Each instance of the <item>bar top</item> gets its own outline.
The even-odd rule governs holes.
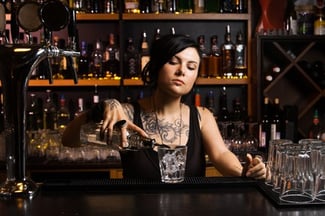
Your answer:
[[[294,216],[299,215],[325,215],[325,205],[307,205],[295,206],[278,204],[265,193],[260,188],[261,183],[250,179],[217,177],[213,178],[187,178],[183,183],[175,184],[166,184],[153,181],[113,179],[109,180],[108,179],[76,180],[61,182],[45,182],[40,186],[40,190],[36,197],[32,199],[13,198],[5,200],[0,199],[0,211],[2,216],[23,215],[42,216],[46,215],[51,216],[71,215],[75,216],[92,215],[183,215],[191,216],[204,215],[257,215],[269,216],[280,215]]]

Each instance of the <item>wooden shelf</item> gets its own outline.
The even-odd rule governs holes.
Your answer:
[[[32,87],[45,87],[49,86],[54,87],[85,86],[92,86],[96,85],[101,86],[120,86],[120,84],[121,80],[107,80],[109,79],[101,80],[87,80],[79,79],[77,84],[75,84],[73,80],[69,79],[65,80],[55,80],[54,79],[53,84],[50,84],[48,80],[30,80],[29,82],[29,86]],[[211,78],[198,78],[197,82],[195,83],[198,85],[247,85],[248,83],[248,79],[231,79]],[[124,79],[123,81],[123,85],[126,86],[142,86],[143,84],[142,80],[140,79]]]

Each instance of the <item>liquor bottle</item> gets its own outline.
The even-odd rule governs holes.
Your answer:
[[[78,63],[78,76],[83,79],[86,79],[89,71],[89,57],[87,48],[87,44],[86,41],[82,41],[81,44],[81,51]]]
[[[211,51],[209,57],[209,63],[208,65],[209,71],[208,73],[209,77],[213,77],[215,78],[219,76],[220,78],[221,74],[221,57],[220,50],[218,44],[218,37],[219,36],[215,35],[211,37]]]
[[[178,3],[178,9],[180,13],[187,13],[191,14],[193,11],[193,0],[179,0]]]
[[[239,78],[243,78],[243,77],[247,76],[247,49],[243,39],[243,35],[241,31],[240,30],[237,34],[235,48],[235,76]]]
[[[320,123],[318,110],[316,109],[314,112],[312,124],[309,129],[308,136],[309,138],[318,139],[324,138],[322,134],[323,133],[325,133],[325,131],[323,131],[321,126]]]
[[[161,35],[160,30],[160,28],[157,28],[154,34],[154,40],[156,40],[160,39]]]
[[[265,96],[264,101],[263,108],[263,112],[261,121],[259,125],[259,144],[258,149],[263,152],[267,153],[269,141],[270,139],[270,109],[269,98]]]
[[[271,126],[270,131],[271,129],[270,136],[270,140],[282,139],[281,138],[281,110],[279,100],[279,98],[275,98],[274,101],[272,116],[271,121]]]
[[[207,100],[207,107],[215,117],[216,114],[215,103],[215,96],[213,91],[211,89],[208,93]]]
[[[134,45],[133,38],[129,37],[131,38],[128,38],[128,42],[124,58],[125,70],[126,73],[124,77],[127,78],[135,78],[139,77],[139,68],[140,70],[139,63],[139,54],[137,50]]]
[[[218,117],[218,121],[225,122],[229,121],[230,119],[229,111],[228,111],[227,94],[226,88],[227,87],[223,86],[220,93],[219,102],[219,108]]]
[[[297,14],[295,10],[294,0],[288,0],[287,6],[286,17],[286,27],[287,34],[292,35],[297,35],[298,28],[297,23]]]
[[[42,122],[40,110],[39,104],[38,104],[36,96],[34,93],[31,93],[30,96],[30,104],[28,108],[27,109],[27,117],[26,124],[27,122],[26,130],[31,131],[35,131],[42,128]]]
[[[62,56],[59,57],[59,69],[58,73],[54,74],[53,75],[53,79],[64,79],[65,77],[68,73],[68,64],[67,57],[62,55]],[[58,48],[61,49],[65,49],[65,40],[61,38],[58,41]]]
[[[144,33],[143,31],[142,38],[140,53],[140,63],[141,71],[143,70],[146,65],[149,61],[150,60],[149,47],[147,39],[147,35],[145,31]]]
[[[77,13],[84,13],[86,8],[85,0],[77,0],[73,1],[73,9],[76,10]]]
[[[102,42],[99,40],[97,40],[96,43],[95,48],[91,55],[90,70],[90,71],[92,78],[96,78],[97,79],[103,77],[103,49]],[[90,75],[89,73],[88,75]]]
[[[194,0],[194,1],[193,5],[194,3],[193,9],[194,7],[193,12],[196,13],[204,13],[205,4],[205,0]]]
[[[111,77],[120,76],[120,69],[119,54],[119,50],[116,44],[115,35],[112,33],[110,33],[109,36],[109,41],[107,46],[106,46],[103,58],[103,68],[105,76],[106,77]]]
[[[221,2],[219,2],[223,0],[212,0],[214,1],[208,0],[204,0],[204,12],[209,13],[219,13],[220,11]]]
[[[48,89],[46,91],[47,96],[46,97],[45,102],[43,106],[43,128],[45,129],[52,130],[56,130],[57,128],[57,110],[55,105],[52,99],[51,91],[52,90]]]
[[[61,57],[59,56],[53,56],[51,59],[51,61],[52,75],[54,79],[63,79],[63,76],[64,75],[60,74],[60,67]],[[53,41],[52,43],[54,47],[59,47],[59,39],[56,35],[54,38],[53,36]]]
[[[120,150],[125,151],[131,150],[132,151],[144,149],[153,148],[156,144],[156,143],[155,139],[153,139],[141,136],[140,134],[132,130],[128,130],[127,133],[127,145],[123,146],[121,142],[121,127],[126,124],[126,120],[121,120],[114,125],[112,138],[111,143],[107,143],[109,145],[117,144],[118,145]],[[102,140],[104,139],[101,139],[103,137],[106,142],[105,138],[108,136],[105,134],[103,135],[105,136],[97,136]]]
[[[247,11],[247,3],[246,1],[248,0],[235,0],[233,5],[234,9],[234,12],[237,13],[246,13]]]
[[[140,13],[152,13],[152,0],[139,0],[139,7]]]
[[[225,40],[221,47],[222,65],[223,76],[227,78],[231,78],[234,72],[235,60],[235,46],[231,39],[231,30],[230,25],[227,25],[226,27]]]
[[[178,4],[177,0],[166,0],[166,12],[169,13],[177,13],[179,11],[178,8]]]
[[[233,110],[232,121],[236,122],[243,121],[243,111],[241,105],[240,99],[237,97],[233,102]]]
[[[201,106],[201,95],[199,90],[198,87],[195,91],[194,100],[194,105],[197,106]]]
[[[221,0],[222,2],[221,9],[223,13],[233,13],[234,11],[234,7],[233,0]]]
[[[116,3],[115,1],[117,0],[105,0],[104,7],[104,13],[112,14],[117,13],[117,8]]]
[[[208,73],[209,69],[208,70],[209,59],[209,55],[205,45],[205,37],[204,35],[200,35],[198,38],[198,42],[201,53],[201,62],[199,70],[199,76],[202,77],[208,77]]]
[[[139,6],[139,0],[125,0],[124,5],[125,5],[124,8],[125,8],[124,12],[127,13],[140,13]]]
[[[84,103],[83,98],[78,98],[77,104],[78,102],[78,107],[74,115],[76,117],[80,115],[80,114],[84,112]]]
[[[94,87],[93,100],[93,104],[98,104],[100,100],[99,93],[98,92],[97,85],[96,83]]]
[[[66,127],[70,121],[70,113],[66,105],[66,101],[64,95],[61,95],[60,100],[60,105],[59,109],[57,113],[57,128],[60,133],[63,132]]]

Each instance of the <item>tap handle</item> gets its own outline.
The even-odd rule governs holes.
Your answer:
[[[73,64],[73,58],[72,56],[68,56],[67,59],[68,60],[68,64],[69,64],[71,69],[73,73],[73,75],[74,83],[77,84],[78,82],[78,80],[77,73]]]
[[[50,59],[48,57],[46,61],[45,60],[46,64],[46,65],[48,69],[48,79],[50,84],[53,84],[53,75],[52,68],[50,63]]]

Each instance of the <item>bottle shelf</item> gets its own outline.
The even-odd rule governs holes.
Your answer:
[[[72,79],[66,79],[64,80],[53,80],[53,84],[50,84],[48,80],[30,80],[29,82],[29,86],[32,87],[58,87],[81,86],[95,86],[93,85],[102,86],[120,86],[121,82],[121,80],[115,79],[117,80],[105,79],[91,80],[79,79],[77,84],[76,85]],[[248,79],[231,79],[211,78],[198,78],[197,82],[195,83],[198,85],[247,85],[248,83]],[[126,86],[142,86],[143,84],[142,80],[140,79],[123,79],[123,85]]]
[[[301,137],[300,138],[308,137],[308,125],[311,124],[313,109],[319,109],[321,118],[324,114],[324,110],[321,101],[324,101],[325,95],[325,56],[323,51],[325,48],[325,36],[259,36],[257,40],[257,71],[261,72],[257,74],[260,85],[257,90],[260,105],[263,97],[275,98],[278,97],[282,106],[287,105],[292,105],[297,107],[298,111],[298,131]],[[273,74],[273,78],[271,82],[266,81],[265,75]],[[277,73],[271,72],[274,67],[279,68]],[[320,119],[320,121],[325,121],[325,119]]]

